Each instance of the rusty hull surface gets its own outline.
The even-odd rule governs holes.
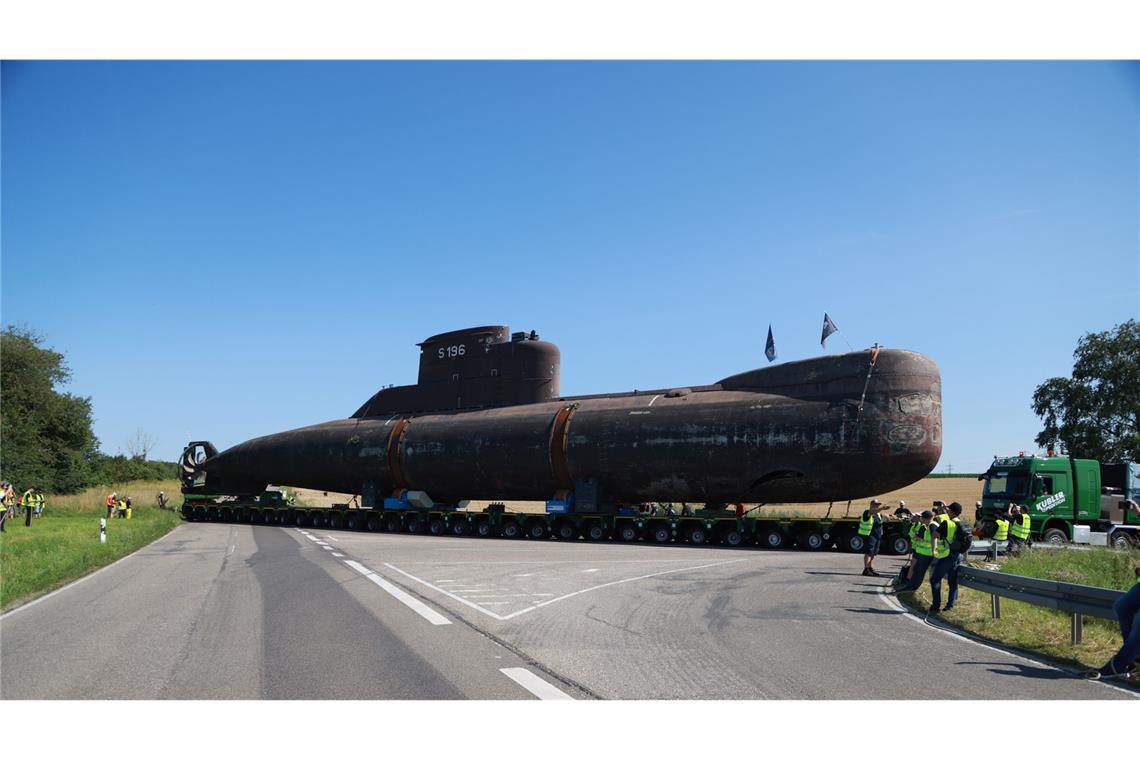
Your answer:
[[[533,335],[508,339],[505,325],[447,333],[421,343],[420,384],[381,390],[352,417],[252,439],[203,462],[209,493],[257,493],[268,483],[285,483],[316,490],[362,493],[366,483],[382,497],[403,489],[426,491],[436,502],[454,503],[464,499],[544,500],[574,489],[583,479],[594,479],[616,502],[808,502],[856,499],[900,488],[929,474],[941,454],[941,390],[938,366],[920,353],[888,349],[865,351],[820,357],[751,370],[705,386],[576,397],[557,397],[559,349]]]

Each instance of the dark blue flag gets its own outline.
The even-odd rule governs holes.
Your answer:
[[[771,325],[770,324],[768,333],[765,351],[765,355],[770,363],[775,360],[777,356]]]
[[[825,347],[825,342],[828,336],[835,332],[838,332],[839,329],[827,314],[825,312],[821,340],[821,347]]]

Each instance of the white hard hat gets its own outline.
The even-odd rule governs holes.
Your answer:
[[[980,507],[982,506],[982,502],[980,500],[975,502],[976,507]]]
[[[899,506],[901,507],[905,507],[905,501],[900,499],[899,502]]]

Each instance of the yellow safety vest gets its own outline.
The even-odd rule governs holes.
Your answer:
[[[874,515],[870,515],[868,519],[865,520],[861,517],[859,525],[858,534],[862,536],[869,536],[874,526]]]
[[[25,506],[31,506],[34,502],[34,494],[32,490],[33,489],[29,489],[22,494],[20,503]]]
[[[1009,520],[997,519],[996,524],[997,528],[993,537],[993,541],[1003,541],[1007,540],[1010,526]]]
[[[1023,540],[1028,538],[1030,534],[1031,524],[1031,518],[1028,514],[1021,516],[1021,520],[1012,524],[1010,529],[1013,536]]]
[[[933,556],[932,541],[932,526],[928,525],[918,524],[917,534],[912,541],[913,548],[916,554],[927,556]]]

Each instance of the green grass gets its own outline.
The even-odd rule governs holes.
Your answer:
[[[141,481],[109,487],[97,487],[72,496],[47,496],[43,517],[33,518],[31,527],[25,527],[23,518],[9,520],[0,536],[0,609],[6,609],[65,584],[126,555],[157,539],[181,523],[176,511],[156,508],[155,500],[158,490],[164,490],[170,503],[181,503],[178,481]],[[107,544],[99,544],[99,519],[106,516],[104,500],[112,490],[132,496],[132,519],[114,519],[107,522]]]
[[[942,620],[989,640],[1037,652],[1067,664],[1080,667],[1100,667],[1121,645],[1120,631],[1116,621],[1089,617],[1084,620],[1082,643],[1071,645],[1071,618],[1069,614],[1007,599],[1001,599],[1001,619],[992,619],[990,595],[961,586],[958,601],[953,610],[939,614]],[[1021,557],[999,560],[1000,571],[1025,576],[1123,590],[1130,588],[1135,579],[1132,568],[1140,563],[1140,552],[1102,549],[1086,551],[1046,550],[1025,552]],[[921,610],[928,609],[931,603],[928,574],[923,586],[916,594],[901,594],[902,600]],[[947,588],[944,581],[942,592],[945,605]]]

